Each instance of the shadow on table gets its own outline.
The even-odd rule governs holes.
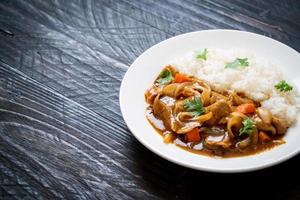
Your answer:
[[[204,172],[190,169],[177,165],[163,159],[146,149],[139,144],[136,147],[136,153],[133,157],[137,167],[136,171],[143,177],[143,184],[145,184],[148,192],[158,196],[170,199],[201,199],[202,197],[209,196],[213,199],[220,198],[224,199],[231,198],[247,199],[251,198],[260,199],[264,198],[269,199],[300,199],[300,182],[296,182],[299,180],[300,176],[299,170],[300,156],[297,156],[281,164],[265,169],[253,172],[230,174],[224,174]]]

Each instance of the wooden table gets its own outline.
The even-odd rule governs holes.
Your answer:
[[[244,199],[243,195],[239,196],[235,195],[235,191],[242,191],[246,197],[276,199],[300,199],[300,182],[293,182],[300,179],[299,156],[277,166],[256,172],[239,174],[216,174],[192,170],[171,163],[150,152],[133,137],[121,116],[118,99],[118,94],[121,80],[129,65],[145,50],[158,42],[179,34],[192,31],[218,28],[244,30],[259,33],[276,39],[300,51],[300,2],[296,0],[280,1],[207,0],[203,1],[158,0],[154,1],[141,0],[99,1],[94,0],[42,1],[2,0],[0,4],[0,199],[199,199],[207,194],[215,198],[237,197]]]

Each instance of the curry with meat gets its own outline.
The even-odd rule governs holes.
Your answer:
[[[186,75],[179,72],[171,66],[166,66],[159,75],[150,89],[145,92],[145,97],[146,101],[149,105],[146,110],[146,114],[147,118],[151,124],[163,137],[164,143],[169,143],[173,142],[177,145],[189,151],[206,155],[229,157],[247,155],[257,153],[283,143],[282,137],[286,133],[288,126],[283,120],[273,116],[267,109],[260,107],[260,102],[256,102],[244,96],[243,94],[230,91],[222,92],[215,91],[210,87],[208,83],[195,77]]]

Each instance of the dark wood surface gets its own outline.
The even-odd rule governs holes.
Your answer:
[[[205,195],[224,199],[236,197],[241,200],[245,197],[276,199],[300,199],[300,183],[292,180],[299,180],[300,156],[295,157],[286,162],[268,169],[242,174],[219,174],[196,171],[173,164],[153,154],[139,143],[129,131],[121,116],[118,99],[119,88],[123,76],[134,59],[151,46],[165,39],[186,32],[216,28],[245,30],[269,36],[278,40],[300,51],[300,1],[294,0],[283,1],[239,0],[220,1],[216,0],[195,1],[163,0],[150,1],[146,0],[122,0],[118,1],[102,0],[39,1],[3,0],[0,3],[0,199],[200,199]],[[237,191],[243,191],[243,195],[233,195]]]

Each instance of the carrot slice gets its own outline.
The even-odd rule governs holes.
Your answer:
[[[237,107],[236,110],[239,112],[246,114],[254,113],[256,108],[254,104],[252,103],[244,103],[246,104],[242,104]]]
[[[259,142],[263,144],[266,143],[270,142],[271,141],[271,137],[266,134],[265,132],[261,131],[260,131],[258,135]]]
[[[198,128],[194,128],[194,129],[186,133],[186,138],[187,142],[196,142],[201,140],[201,136],[200,135],[199,130]]]
[[[180,73],[176,73],[174,79],[174,83],[181,83],[190,81],[190,78]]]

